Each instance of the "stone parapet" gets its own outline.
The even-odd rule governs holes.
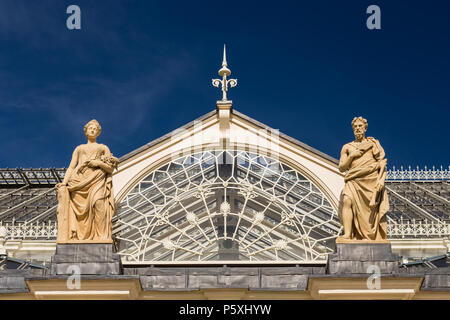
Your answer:
[[[295,267],[285,266],[283,267],[208,267],[154,267],[125,269],[125,274],[132,275],[139,275],[143,290],[192,290],[205,289],[228,288],[242,288],[258,290],[306,290],[309,274],[325,274],[325,266],[303,267]]]

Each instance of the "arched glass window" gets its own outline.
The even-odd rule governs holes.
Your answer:
[[[179,158],[158,168],[136,184],[120,203],[113,225],[114,236],[119,241],[120,253],[127,262],[171,261],[312,261],[323,260],[334,248],[334,241],[341,228],[336,212],[318,187],[298,171],[283,163],[267,156],[243,151],[205,151]]]

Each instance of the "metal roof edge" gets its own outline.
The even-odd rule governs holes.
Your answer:
[[[170,138],[173,134],[175,132],[178,130],[184,129],[184,130],[189,128],[193,126],[196,122],[202,121],[216,114],[216,110],[213,110],[186,124],[178,128],[173,130],[166,134],[130,152],[124,155],[119,158],[119,162],[123,162],[144,151]]]
[[[338,165],[339,164],[339,160],[330,156],[329,155],[314,148],[288,135],[281,132],[279,132],[280,137],[314,154],[326,159],[334,164]],[[233,114],[261,128],[268,130],[276,130],[246,115],[240,112],[235,109],[233,109]]]
[[[125,161],[142,152],[154,146],[159,143],[164,141],[172,136],[175,131],[182,129],[187,129],[193,126],[197,122],[202,121],[216,114],[217,110],[212,110],[206,114],[162,136],[120,157],[119,160],[121,162]],[[281,132],[280,133],[280,137],[304,149],[337,165],[339,162],[337,159],[306,144]],[[268,130],[274,130],[274,129],[240,112],[233,108],[233,114],[261,128]]]

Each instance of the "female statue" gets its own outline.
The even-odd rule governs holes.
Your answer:
[[[56,185],[58,193],[58,232],[57,243],[89,242],[94,243],[112,243],[112,228],[111,221],[114,210],[114,198],[112,184],[112,172],[117,167],[118,159],[112,155],[107,146],[96,142],[97,137],[101,134],[101,125],[95,120],[91,120],[83,127],[88,143],[80,145],[75,149],[63,182]]]

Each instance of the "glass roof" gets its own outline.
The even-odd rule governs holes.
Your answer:
[[[176,159],[152,172],[133,187],[120,204],[115,220],[113,233],[120,244],[120,253],[128,262],[179,261],[311,261],[323,260],[326,254],[333,252],[334,241],[341,228],[337,214],[319,188],[301,173],[293,168],[270,157],[243,151],[205,151]]]

